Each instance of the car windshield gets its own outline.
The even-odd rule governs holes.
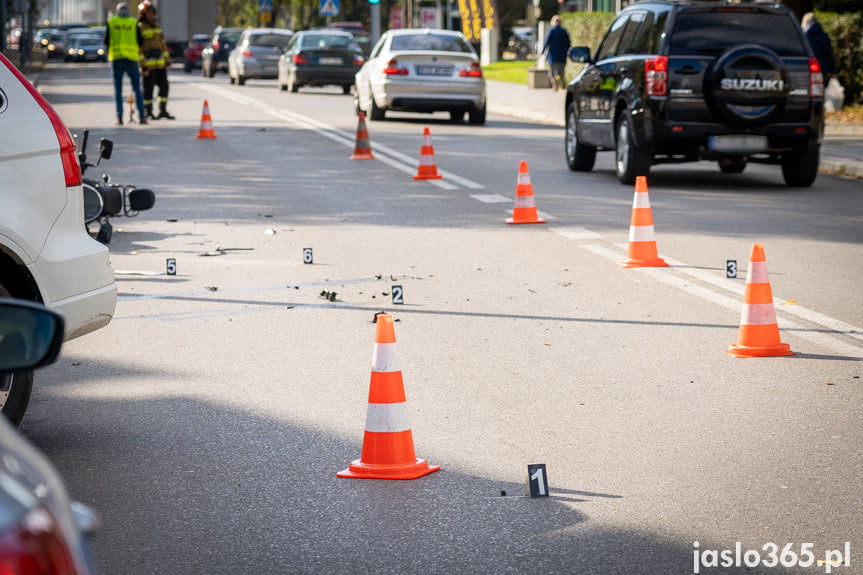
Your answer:
[[[781,57],[806,57],[806,53],[792,19],[780,14],[765,12],[754,12],[750,9],[729,7],[716,10],[691,10],[681,11],[676,17],[669,50],[670,55],[710,54],[717,55],[734,46],[752,42],[756,37],[759,44],[768,48]]]
[[[284,34],[258,34],[249,36],[249,45],[267,47],[276,47],[283,48],[289,43],[291,36]]]
[[[238,41],[239,37],[242,32],[238,31],[236,32],[224,32],[219,35],[219,42],[222,44],[234,44]]]
[[[74,38],[74,43],[78,45],[88,45],[99,44],[103,42],[103,38],[96,36],[78,36]]]
[[[339,35],[333,35],[316,34],[312,35],[307,35],[302,38],[301,49],[312,50],[359,50],[353,39],[347,36]]]
[[[471,47],[460,36],[428,33],[414,35],[400,35],[392,37],[391,50],[396,51],[442,51],[472,53]]]

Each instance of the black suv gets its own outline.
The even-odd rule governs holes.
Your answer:
[[[749,162],[781,164],[785,183],[790,186],[810,186],[817,176],[824,121],[823,104],[823,79],[820,69],[792,11],[779,4],[747,3],[737,4],[659,1],[651,0],[630,5],[617,15],[592,58],[587,47],[572,48],[569,59],[587,64],[566,89],[566,161],[573,171],[591,171],[597,150],[615,150],[616,173],[621,182],[632,185],[638,175],[647,175],[652,164],[706,160],[717,161],[723,173],[741,173]]]

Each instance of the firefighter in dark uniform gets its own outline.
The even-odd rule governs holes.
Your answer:
[[[165,42],[162,31],[156,18],[156,10],[150,0],[145,0],[138,5],[139,11],[138,27],[141,33],[141,64],[144,101],[147,118],[153,119],[167,119],[172,120],[176,118],[168,113],[167,108],[169,86],[168,81],[168,69],[170,65],[170,53]],[[155,86],[158,87],[159,115],[155,116],[153,112],[153,99]]]

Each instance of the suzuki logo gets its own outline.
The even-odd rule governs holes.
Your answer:
[[[784,89],[784,80],[746,79],[738,79],[723,78],[720,83],[721,90],[759,91],[774,92],[782,92]]]

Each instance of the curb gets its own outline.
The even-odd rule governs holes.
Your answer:
[[[858,179],[863,178],[863,163],[859,159],[837,156],[822,156],[819,165],[819,171],[824,173]]]

